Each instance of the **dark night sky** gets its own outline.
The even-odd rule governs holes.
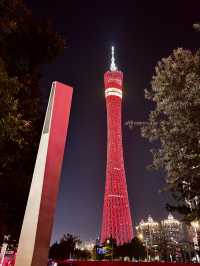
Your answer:
[[[32,8],[35,15],[50,18],[53,22],[55,29],[63,35],[66,40],[66,47],[63,55],[54,64],[43,67],[43,79],[41,83],[44,104],[46,106],[52,80],[57,80],[73,86],[74,92],[66,150],[63,165],[60,190],[55,218],[52,240],[58,240],[63,233],[71,232],[79,236],[83,239],[95,239],[98,235],[100,230],[104,189],[106,158],[106,114],[104,93],[103,74],[108,69],[110,61],[110,45],[115,44],[117,55],[117,63],[124,74],[123,122],[130,120],[141,121],[147,118],[148,111],[152,108],[151,104],[144,100],[144,89],[149,86],[156,62],[161,58],[169,55],[174,48],[182,47],[194,50],[200,46],[200,34],[195,33],[192,28],[192,24],[200,19],[200,0],[138,1],[134,0],[128,1],[73,1],[27,0],[28,6]],[[123,136],[125,163],[131,211],[134,223],[138,223],[140,219],[150,214],[155,218],[163,218],[168,214],[165,210],[165,204],[169,199],[169,195],[157,192],[164,184],[161,177],[161,173],[150,172],[146,170],[146,165],[150,164],[151,158],[149,151],[151,146],[146,140],[141,138],[139,128],[132,131],[123,125]]]

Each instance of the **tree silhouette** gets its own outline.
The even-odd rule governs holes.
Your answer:
[[[173,51],[170,56],[161,60],[156,67],[156,71],[151,83],[151,89],[145,91],[145,97],[154,103],[154,109],[150,112],[148,122],[143,125],[142,130],[142,136],[146,138],[151,142],[156,141],[158,145],[151,151],[153,155],[153,161],[151,167],[156,170],[163,168],[165,171],[165,179],[167,183],[167,189],[171,192],[175,200],[175,206],[168,205],[168,209],[172,211],[176,210],[183,214],[185,220],[190,221],[200,218],[200,176],[199,172],[200,162],[200,130],[200,50],[193,52],[179,48]]]
[[[49,254],[49,258],[61,260],[68,259],[74,255],[75,253],[76,247],[81,244],[81,240],[78,237],[68,233],[67,235],[64,234],[59,243],[54,243],[50,248]],[[78,251],[76,251],[76,254],[78,254]],[[84,255],[82,254],[83,258],[85,254]],[[80,256],[80,253],[79,254]]]
[[[1,214],[0,225],[0,234],[10,234],[14,237],[18,237],[23,217],[34,166],[42,125],[43,116],[39,102],[40,89],[39,84],[41,76],[41,72],[40,68],[42,64],[50,63],[63,51],[64,45],[62,38],[54,31],[49,23],[34,18],[30,10],[28,10],[22,0],[0,0],[0,7],[1,16],[0,23],[0,122],[0,210]]]

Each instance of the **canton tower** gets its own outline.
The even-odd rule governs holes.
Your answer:
[[[110,68],[104,75],[105,92],[107,113],[107,156],[106,179],[104,199],[103,214],[101,233],[101,243],[110,238],[116,239],[118,245],[129,242],[133,239],[133,229],[130,211],[127,188],[124,165],[122,140],[121,113],[122,95],[123,73],[117,69],[114,56],[114,47],[112,47],[112,56]]]

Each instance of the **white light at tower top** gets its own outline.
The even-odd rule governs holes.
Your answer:
[[[110,70],[112,71],[116,71],[117,69],[117,65],[116,67],[114,53],[115,49],[113,45],[111,48],[112,55],[111,60]]]

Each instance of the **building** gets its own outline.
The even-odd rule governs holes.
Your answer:
[[[171,213],[170,212],[167,218],[161,221],[162,233],[162,237],[165,241],[170,242],[179,243],[183,237],[182,224],[182,223],[173,217]]]
[[[199,252],[200,248],[200,222],[197,220],[190,223],[192,224],[188,225],[187,226],[187,230],[188,238],[189,242],[193,244],[194,249],[197,256],[197,261],[200,262]]]
[[[123,155],[122,135],[121,120],[121,111],[122,99],[123,73],[116,68],[114,54],[114,47],[112,47],[112,59],[110,68],[111,69],[104,74],[105,92],[107,115],[107,158],[106,179],[104,199],[103,214],[101,233],[101,244],[107,239],[111,237],[116,240],[119,245],[130,241],[133,237],[133,230],[129,204],[126,180]]]
[[[170,212],[167,218],[161,221],[154,221],[152,217],[150,215],[147,220],[148,221],[141,220],[141,221],[137,227],[136,226],[137,235],[142,238],[142,239],[146,245],[150,246],[159,244],[164,241],[169,242],[179,243],[183,238],[183,227],[182,223],[173,217],[171,213]]]
[[[146,221],[142,220],[136,228],[137,235],[143,242],[147,249],[148,255],[148,259],[154,259],[158,260],[162,259],[168,261],[176,260],[180,261],[182,256],[181,252],[184,236],[182,228],[182,223],[176,219],[170,214],[169,214],[167,218],[161,221],[155,221],[150,215]]]
[[[200,262],[199,254],[200,232],[200,228],[199,221],[192,222],[190,225],[184,223],[174,218],[172,214],[169,213],[168,217],[166,219],[159,221],[155,221],[150,215],[146,221],[143,220],[136,226],[137,236],[143,242],[146,247],[147,255],[147,259],[150,260],[178,261],[185,262],[189,262],[192,260],[192,256],[195,256],[195,261]]]
[[[160,223],[156,221],[154,221],[152,217],[149,214],[147,221],[142,220],[136,228],[137,234],[140,239],[144,242],[145,246],[150,247],[154,246],[159,245],[161,238],[161,230]]]
[[[81,250],[85,250],[92,251],[93,250],[95,245],[95,241],[91,240],[87,241],[85,241],[80,244],[76,245],[76,248]]]
[[[137,227],[136,226],[137,235],[142,237],[144,242],[149,246],[151,246],[155,244],[159,244],[162,241],[178,243],[179,242],[183,239],[183,227],[182,223],[173,217],[171,213],[170,212],[167,218],[161,221],[154,221],[152,217],[150,215],[147,220],[148,221],[141,220],[141,221]]]

